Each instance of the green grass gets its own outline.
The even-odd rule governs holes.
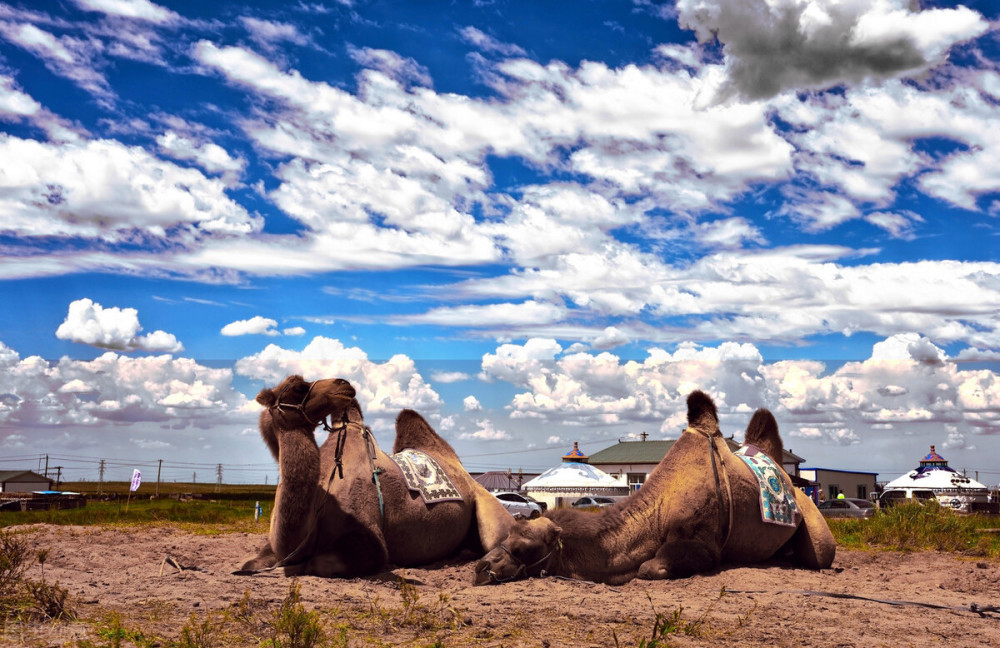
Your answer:
[[[133,499],[129,501],[120,498],[113,501],[90,501],[82,508],[61,510],[0,512],[0,528],[23,524],[44,523],[63,525],[136,526],[177,525],[201,533],[215,533],[266,530],[273,500],[260,500],[263,514],[258,522],[254,522],[254,508],[256,500],[201,500],[179,501],[171,499]]]
[[[852,549],[877,549],[901,551],[934,550],[962,553],[967,555],[995,559],[1000,558],[1000,533],[985,533],[981,530],[1000,527],[1000,517],[981,515],[960,515],[941,507],[935,501],[923,505],[912,503],[877,511],[875,517],[868,519],[829,519],[828,524],[839,546]]]

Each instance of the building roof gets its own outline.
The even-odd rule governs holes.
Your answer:
[[[567,462],[574,462],[587,463],[588,457],[578,448],[578,442],[574,442],[573,449],[562,457],[562,461]]]
[[[8,470],[4,471],[0,471],[0,482],[17,481],[44,481],[53,482],[54,480],[29,470]]]
[[[645,441],[620,441],[616,444],[592,454],[589,459],[589,463],[596,465],[621,464],[658,464],[677,440],[647,440]],[[783,457],[783,463],[800,463],[805,460],[785,449]],[[736,450],[741,446],[731,439],[725,439],[731,450]]]

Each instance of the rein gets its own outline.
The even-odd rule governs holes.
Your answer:
[[[379,476],[384,470],[374,464],[377,457],[377,448],[370,426],[349,421],[345,410],[342,420],[336,428],[332,427],[325,417],[322,421],[324,429],[332,435],[335,431],[338,435],[335,445],[335,467],[330,479],[337,473],[343,480],[343,452],[347,434],[347,429],[351,426],[359,427],[366,447],[366,451],[372,476],[372,480],[375,485],[378,498],[381,524],[384,524],[384,500],[380,483]]]
[[[722,453],[718,446],[719,442],[725,443],[719,431],[709,434],[699,429],[688,427],[685,431],[693,432],[705,437],[709,441],[713,473],[720,504],[719,511],[719,521],[722,537],[721,550],[724,550],[728,542],[733,527],[734,509],[733,499],[730,481]],[[728,503],[728,524],[726,523],[725,514],[722,507],[722,486],[724,482],[726,491]]]
[[[504,551],[510,558],[514,562],[518,565],[517,569],[510,577],[501,579],[497,577],[494,571],[488,570],[487,574],[491,582],[495,584],[504,583],[516,580],[522,576],[526,578],[531,577],[530,570],[546,562],[556,553],[561,551],[562,547],[562,540],[557,540],[556,546],[540,559],[528,565],[515,556],[508,547],[501,543],[497,546]],[[542,579],[550,575],[544,567],[539,572],[538,576]]]

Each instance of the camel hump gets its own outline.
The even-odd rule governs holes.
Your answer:
[[[688,424],[693,427],[709,427],[714,430],[717,426],[718,422],[718,415],[716,406],[713,400],[707,394],[700,390],[696,390],[689,395],[687,399],[688,413]]]
[[[451,446],[444,439],[440,437],[421,415],[412,409],[403,409],[397,417],[396,422],[396,436],[393,448],[393,453],[397,453],[405,449],[414,449],[426,452],[433,452],[441,456],[449,456],[458,461],[457,455]]]
[[[783,452],[783,443],[779,433],[777,421],[769,410],[761,408],[756,411],[749,422],[744,439],[745,443],[755,445],[778,464],[782,466]]]

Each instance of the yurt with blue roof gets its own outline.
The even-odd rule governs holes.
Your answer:
[[[963,513],[985,511],[989,509],[988,489],[985,485],[960,473],[949,466],[947,461],[935,451],[935,446],[931,445],[929,454],[920,460],[918,468],[886,484],[879,501],[883,507],[914,500],[918,501],[936,499],[941,506]]]

